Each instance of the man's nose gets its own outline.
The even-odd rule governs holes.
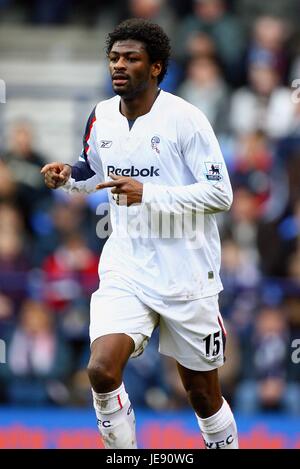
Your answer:
[[[126,68],[125,63],[125,62],[124,58],[120,57],[114,65],[114,68],[118,70],[118,69],[122,69]]]

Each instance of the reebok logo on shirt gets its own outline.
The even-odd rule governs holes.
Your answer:
[[[107,175],[109,176],[110,173],[114,173],[116,175],[135,177],[141,176],[142,177],[148,177],[159,176],[159,168],[154,168],[156,167],[152,166],[148,168],[139,169],[132,166],[129,168],[116,168],[115,166],[111,165],[107,167]]]
[[[112,141],[105,140],[101,140],[100,143],[100,148],[110,148],[112,145]]]

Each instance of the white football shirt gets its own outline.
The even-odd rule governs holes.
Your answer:
[[[95,175],[84,181],[69,180],[64,188],[69,191],[92,192],[98,183],[109,179],[110,171],[117,175],[131,176],[144,184],[142,204],[128,207],[116,205],[109,191],[112,233],[104,247],[99,264],[100,281],[103,275],[121,276],[153,296],[177,300],[187,300],[212,296],[223,290],[219,275],[220,263],[220,242],[215,213],[228,210],[232,202],[232,191],[226,167],[218,142],[208,121],[201,111],[184,100],[169,93],[161,91],[149,112],[137,118],[130,130],[127,118],[120,113],[120,97],[116,96],[97,104],[88,135],[88,140],[84,157]]]

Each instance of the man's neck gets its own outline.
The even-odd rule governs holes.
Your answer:
[[[131,99],[127,99],[121,96],[120,111],[127,119],[132,120],[136,119],[140,116],[147,114],[151,109],[159,93],[160,89],[156,87],[146,91],[146,92]]]

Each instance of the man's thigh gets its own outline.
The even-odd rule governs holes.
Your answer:
[[[177,362],[187,369],[198,371],[208,371],[218,368],[224,364],[224,354],[226,335],[218,304],[218,295],[192,301],[176,302],[168,302],[168,307],[164,311],[160,311],[161,316],[160,321],[160,344],[159,349],[161,353],[175,358]]]
[[[158,316],[150,307],[145,305],[140,299],[138,299],[134,292],[126,282],[119,278],[113,278],[102,281],[99,289],[92,295],[90,309],[90,339],[92,344],[98,338],[110,334],[118,334],[123,333],[132,337],[135,343],[135,351],[132,356],[135,356],[141,353],[145,347],[152,333],[158,322]]]

